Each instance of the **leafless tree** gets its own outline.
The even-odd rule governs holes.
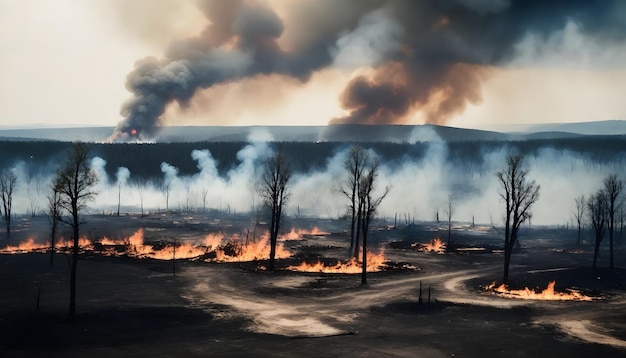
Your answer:
[[[7,237],[11,236],[10,235],[11,224],[12,210],[12,205],[13,195],[17,181],[17,177],[13,171],[9,170],[5,170],[0,176],[0,197],[2,201],[4,218],[6,227]]]
[[[206,213],[206,204],[207,200],[208,190],[207,188],[203,188],[201,194],[203,205],[203,213]]]
[[[505,203],[505,220],[504,265],[503,282],[508,282],[509,270],[512,252],[518,237],[519,228],[526,220],[530,219],[531,215],[530,209],[534,203],[538,200],[540,186],[528,179],[528,169],[525,168],[523,163],[524,157],[518,153],[507,157],[507,168],[496,173],[500,186],[499,195]]]
[[[79,216],[81,210],[85,207],[86,203],[97,194],[91,189],[97,182],[97,177],[94,171],[89,167],[88,158],[88,149],[84,143],[79,142],[75,142],[72,148],[68,153],[67,161],[63,166],[58,169],[54,184],[54,188],[60,193],[60,199],[59,203],[62,208],[70,214],[71,219],[65,219],[61,216],[61,221],[69,225],[73,230],[73,242],[71,266],[70,279],[70,301],[68,319],[69,322],[73,322],[75,318],[76,276],[79,247],[79,228],[82,223]]]
[[[586,204],[584,194],[579,197],[575,198],[576,212],[573,213],[577,224],[577,243],[580,244],[581,242],[581,237],[582,229],[584,224],[585,216],[585,208]]]
[[[118,218],[120,216],[121,198],[121,190],[122,186],[121,183],[118,183],[118,199],[117,210],[117,214]]]
[[[50,265],[54,264],[53,263],[55,246],[55,241],[58,228],[58,224],[61,219],[61,194],[58,188],[54,185],[51,186],[51,192],[48,196],[48,203],[47,212],[48,216],[51,226],[50,255]]]
[[[171,188],[171,183],[168,181],[166,181],[163,186],[163,188],[166,204],[165,209],[166,207],[166,211],[169,211],[169,199]],[[142,210],[142,216],[143,214],[143,208]]]
[[[448,235],[446,248],[450,248],[451,238],[451,220],[454,213],[454,202],[452,194],[449,194],[448,197],[447,205],[444,211],[445,212],[448,223]]]
[[[30,213],[31,217],[36,217],[38,210],[38,200],[41,195],[41,185],[42,185],[40,176],[34,176],[28,173],[26,180],[26,187],[27,195],[29,199]]]
[[[359,236],[360,230],[359,223],[361,218],[361,214],[358,195],[359,195],[359,185],[363,176],[364,169],[370,159],[366,150],[360,146],[353,146],[344,164],[344,167],[348,173],[348,177],[342,188],[342,193],[349,199],[348,207],[348,211],[351,218],[351,223],[350,236],[351,240],[350,245],[350,255],[354,257],[358,257],[359,247]]]
[[[136,181],[135,180],[135,185],[140,198],[140,205],[141,215],[143,218],[144,214],[144,193],[146,184],[144,179],[140,179]]]
[[[622,180],[618,178],[616,174],[611,174],[605,178],[603,182],[604,186],[604,190],[606,195],[608,215],[607,226],[609,235],[610,255],[610,268],[614,268],[614,236],[616,215],[622,204],[620,196],[623,190],[624,184]]]
[[[185,183],[186,200],[186,204],[185,210],[186,212],[190,212],[191,210],[190,202],[192,194],[191,187],[190,183],[188,182]]]
[[[117,177],[118,195],[117,215],[119,218],[120,214],[121,200],[121,194],[122,186],[125,186],[128,179],[130,175],[130,172],[128,168],[124,167],[119,167],[116,176]]]
[[[280,152],[277,152],[266,160],[264,165],[264,169],[259,187],[259,194],[263,199],[265,205],[269,212],[270,220],[270,253],[268,270],[273,272],[275,264],[276,246],[284,207],[289,199],[290,194],[288,188],[292,173],[290,166]]]
[[[593,268],[596,268],[600,245],[604,235],[608,219],[607,200],[606,194],[603,189],[598,191],[598,192],[590,197],[587,202],[588,216],[595,234],[594,249]]]
[[[378,161],[372,161],[360,181],[358,194],[362,215],[361,225],[362,233],[362,266],[361,285],[367,285],[367,240],[370,223],[374,216],[379,205],[389,192],[390,188],[386,187],[383,193],[377,198],[373,198],[373,192],[375,185],[375,181],[378,175]]]

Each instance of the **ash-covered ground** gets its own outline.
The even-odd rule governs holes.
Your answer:
[[[445,223],[418,223],[393,227],[393,223],[377,222],[369,238],[374,251],[383,252],[390,264],[387,270],[368,274],[368,285],[362,288],[359,275],[296,272],[285,269],[306,260],[334,261],[347,257],[349,223],[345,221],[290,217],[284,227],[308,230],[316,226],[322,234],[306,235],[282,243],[294,256],[278,261],[278,271],[263,271],[264,259],[253,262],[206,262],[202,260],[159,260],[130,257],[121,251],[119,256],[105,256],[89,250],[82,253],[78,268],[77,319],[73,325],[65,322],[69,298],[69,263],[66,253],[58,252],[50,266],[50,253],[0,254],[0,349],[2,356],[91,357],[130,356],[172,357],[176,356],[339,357],[508,357],[549,356],[561,357],[618,356],[626,354],[626,270],[608,267],[608,237],[600,254],[599,269],[591,270],[593,247],[589,233],[583,234],[584,243],[578,244],[575,230],[562,228],[524,228],[520,235],[521,247],[513,254],[510,287],[545,288],[550,281],[556,281],[556,290],[576,289],[594,299],[590,302],[521,300],[499,297],[485,291],[484,286],[501,279],[503,260],[501,236],[492,227],[455,223],[451,235],[453,249],[443,255],[414,249],[438,236],[447,241]],[[259,230],[252,216],[217,213],[162,213],[146,215],[88,216],[82,232],[90,239],[127,237],[143,227],[145,243],[197,242],[210,233],[249,235]],[[46,218],[18,217],[10,239],[0,238],[0,247],[24,241],[30,237],[45,243],[49,231]],[[626,250],[618,240],[615,253],[615,265],[622,268],[626,261]]]

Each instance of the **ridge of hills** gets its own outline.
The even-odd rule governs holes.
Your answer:
[[[523,131],[497,131],[451,127],[427,124],[423,125],[359,125],[355,124],[320,126],[172,126],[162,127],[154,141],[159,142],[236,142],[247,141],[251,133],[261,133],[274,141],[313,142],[325,141],[332,142],[391,142],[404,143],[440,140],[451,142],[464,141],[515,141],[522,140],[574,138],[584,136],[613,135],[626,135],[626,121],[621,120],[594,122],[547,124],[532,125]],[[113,132],[113,127],[30,128],[18,129],[4,129],[0,128],[0,140],[9,141],[68,141],[105,142]]]

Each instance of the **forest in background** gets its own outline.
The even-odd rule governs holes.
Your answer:
[[[126,167],[132,172],[134,177],[146,180],[153,180],[162,176],[160,165],[165,162],[179,169],[180,175],[189,175],[198,172],[197,163],[189,154],[194,150],[208,149],[218,164],[220,175],[238,165],[237,154],[248,142],[176,142],[171,143],[88,143],[90,156],[103,158],[107,163],[106,171],[112,179],[118,167]],[[480,173],[485,159],[485,154],[505,148],[514,149],[525,155],[533,155],[546,148],[582,155],[587,158],[591,166],[595,163],[626,163],[626,136],[585,136],[576,138],[548,139],[537,139],[521,141],[459,141],[446,143],[448,164],[452,164],[469,173]],[[380,161],[390,166],[409,160],[422,160],[431,142],[401,143],[378,142],[370,143],[323,142],[272,142],[270,146],[284,154],[296,172],[306,172],[322,168],[328,159],[338,151],[355,144],[371,149],[379,155]],[[48,172],[62,162],[71,146],[71,142],[43,141],[0,141],[0,169],[10,168],[21,162],[25,164],[29,174],[33,175]]]

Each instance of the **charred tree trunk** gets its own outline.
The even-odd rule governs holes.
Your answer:
[[[367,236],[369,225],[369,217],[367,214],[363,221],[363,227],[362,240],[363,238],[362,247],[362,266],[361,285],[367,285]]]
[[[594,252],[592,268],[595,270],[597,266],[597,261],[599,254],[599,250],[601,241],[600,240],[596,238],[594,245]]]
[[[70,297],[68,318],[68,322],[72,323],[75,321],[76,301],[76,283],[77,265],[79,254],[79,227],[78,208],[75,203],[73,206],[73,242],[72,257],[70,277]]]
[[[52,220],[51,237],[50,259],[50,264],[52,267],[53,263],[55,250],[55,241],[58,223],[58,219],[53,218]]]
[[[275,235],[276,227],[277,223],[276,216],[275,205],[272,209],[271,217],[270,232],[270,249],[268,269],[269,271],[273,271],[275,267],[276,242],[277,242]]]

